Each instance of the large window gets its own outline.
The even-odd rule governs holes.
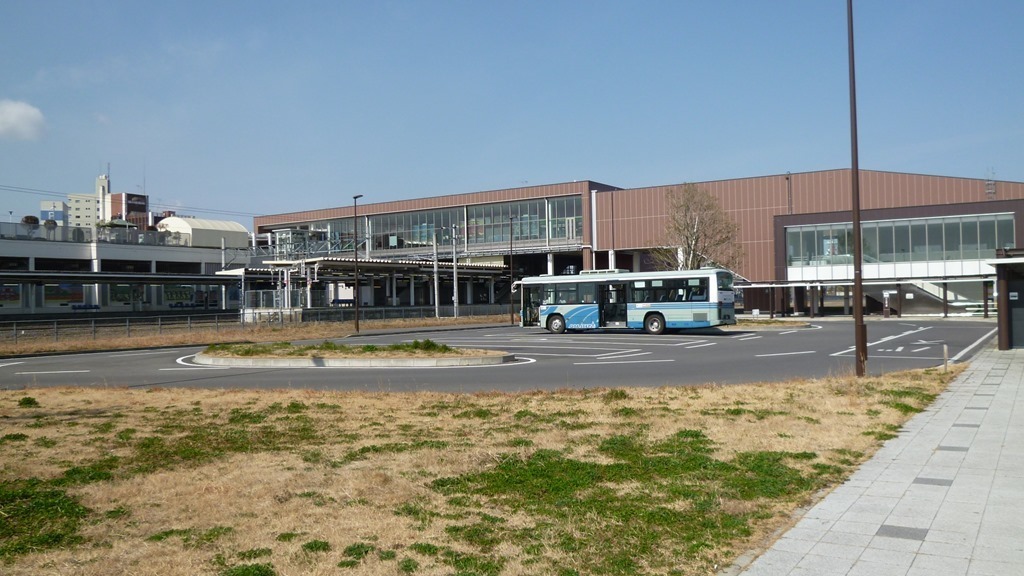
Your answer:
[[[469,206],[467,210],[467,232],[466,236],[468,244],[508,243],[510,231],[513,241],[540,240],[545,239],[546,200],[538,199],[527,201],[509,203]]]
[[[862,224],[862,246],[864,262],[916,262],[954,260],[977,260],[995,257],[996,248],[1016,246],[1013,214],[990,214],[984,215],[866,222]],[[786,227],[787,261],[789,266],[824,266],[852,263],[852,227],[850,223],[827,224]]]
[[[435,232],[440,246],[450,245],[452,226],[456,226],[461,234],[468,230],[462,218],[463,210],[459,208],[380,215],[369,217],[369,231],[364,231],[360,226],[360,236],[368,237],[371,250],[383,250],[416,249],[427,250],[432,249]]]
[[[550,209],[550,238],[570,240],[582,239],[583,235],[582,201],[579,196],[570,196],[551,199],[548,204]]]

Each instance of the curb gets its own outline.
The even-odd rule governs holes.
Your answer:
[[[402,367],[448,367],[489,366],[515,362],[515,356],[511,354],[433,358],[325,358],[321,357],[301,358],[218,357],[199,353],[194,356],[194,360],[197,364],[214,366],[237,367],[285,368],[308,367],[347,367],[352,368],[375,367],[387,368]]]

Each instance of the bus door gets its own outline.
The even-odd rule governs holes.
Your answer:
[[[522,286],[520,288],[522,291],[521,324],[522,327],[539,325],[539,307],[542,302],[544,290],[544,286],[540,285],[534,285]]]
[[[600,307],[599,320],[600,327],[615,327],[622,328],[626,327],[627,317],[626,294],[626,283],[603,285],[598,287]]]

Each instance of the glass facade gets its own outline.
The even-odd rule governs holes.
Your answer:
[[[862,254],[864,263],[945,261],[952,260],[977,260],[994,258],[996,248],[1011,248],[1015,246],[1013,214],[989,214],[934,218],[876,221],[862,223]],[[788,266],[824,266],[853,264],[852,223],[835,223],[791,227],[786,228],[786,253]]]
[[[460,244],[469,248],[494,244],[508,245],[511,226],[512,241],[522,242],[570,244],[583,237],[582,200],[580,196],[566,196],[547,199],[540,199],[368,216],[368,231],[360,230],[361,235],[368,238],[371,251],[403,250],[413,252],[431,251],[435,229],[440,246],[451,245],[452,226],[458,229]],[[335,250],[351,250],[354,235],[352,217],[314,222],[310,226],[312,239],[329,241]]]
[[[434,231],[438,230],[438,242],[442,245],[450,243],[452,227],[465,228],[463,208],[451,208],[447,209],[369,216],[369,234],[370,250],[432,249]]]

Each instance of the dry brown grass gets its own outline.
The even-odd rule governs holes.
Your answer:
[[[608,462],[610,458],[596,449],[602,439],[625,434],[657,441],[684,429],[703,431],[714,443],[716,459],[726,460],[739,453],[766,451],[814,452],[818,462],[841,468],[844,476],[881,446],[877,432],[898,428],[909,416],[893,406],[891,389],[912,395],[940,393],[955,374],[930,369],[863,379],[841,377],[770,384],[634,389],[462,395],[451,394],[290,391],[47,388],[0,393],[0,421],[5,435],[24,435],[28,438],[0,443],[0,481],[58,478],[65,470],[117,455],[122,463],[112,479],[72,486],[67,489],[92,511],[81,545],[18,556],[0,569],[6,575],[216,574],[238,564],[270,562],[277,574],[399,574],[397,562],[410,557],[418,562],[415,574],[450,574],[454,570],[437,556],[418,554],[409,548],[415,543],[430,543],[468,554],[504,558],[501,575],[556,573],[556,567],[592,567],[594,550],[568,551],[560,540],[546,536],[530,554],[508,538],[485,550],[455,538],[446,530],[484,514],[503,519],[502,529],[538,529],[538,516],[478,495],[470,507],[431,487],[432,480],[494,469],[498,465],[548,448],[583,462]],[[170,443],[201,427],[230,428],[237,418],[265,415],[246,430],[288,439],[304,424],[303,440],[191,461],[156,463],[153,470],[131,473],[142,438],[161,438]],[[815,495],[806,492],[797,497],[748,501],[724,498],[720,505],[731,514],[754,514],[750,536],[723,542],[674,566],[680,575],[710,574],[743,552],[761,546]],[[150,537],[172,529],[203,531],[230,527],[220,538],[190,543],[177,536],[154,542]],[[346,547],[359,543],[371,544],[376,550],[352,568],[339,568]],[[637,573],[666,573],[663,558],[679,560],[669,549],[641,559]],[[570,536],[603,519],[584,516],[559,528]],[[328,542],[330,552],[305,552],[301,544],[315,539]],[[622,495],[648,490],[640,483],[624,482],[613,486]],[[270,554],[248,562],[238,554],[258,549]],[[38,407],[18,406],[26,395],[38,401]],[[692,504],[682,498],[670,505],[682,510]],[[394,551],[396,558],[380,557],[380,551]],[[384,449],[401,445],[413,448],[404,451]],[[796,464],[809,474],[811,462]],[[299,534],[289,542],[281,534]]]

